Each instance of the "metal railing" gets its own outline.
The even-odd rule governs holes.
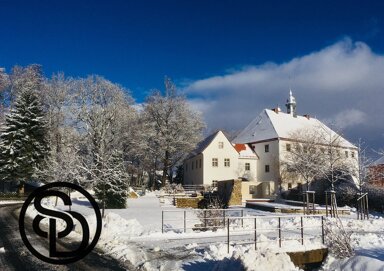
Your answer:
[[[304,216],[265,216],[243,217],[235,217],[227,218],[226,228],[227,232],[227,250],[229,254],[231,242],[233,244],[254,244],[254,248],[257,249],[258,244],[265,242],[271,243],[272,242],[278,242],[279,249],[286,241],[299,241],[303,246],[306,240],[320,239],[322,244],[324,244],[324,216],[320,215],[306,215]],[[251,223],[246,223],[242,222],[243,225],[247,224],[248,228],[231,227],[231,221],[236,219],[238,219],[251,221]],[[289,225],[282,225],[283,220],[299,220],[301,222],[296,227],[294,222]],[[267,228],[261,223],[257,226],[259,220],[268,220],[269,224],[276,224],[275,226]],[[319,219],[317,225],[313,223],[306,225],[305,220],[309,219]],[[259,237],[264,233],[264,241]],[[236,237],[236,240],[231,241],[231,237]],[[271,223],[271,220],[276,220],[277,223]]]
[[[247,209],[193,209],[189,210],[162,210],[162,214],[161,229],[163,234],[166,230],[166,226],[170,223],[173,224],[171,230],[181,231],[185,233],[189,230],[204,230],[221,228],[225,227],[226,223],[226,219],[229,217],[244,217],[247,213]],[[168,213],[173,215],[171,218],[166,217]],[[178,221],[179,226],[175,225]]]
[[[281,247],[290,241],[296,241],[303,245],[309,240],[319,240],[319,243],[324,244],[324,215],[305,215],[257,216],[247,216],[247,209],[201,209],[203,210],[166,210],[162,211],[162,233],[166,232],[166,226],[168,222],[178,222],[180,225],[174,225],[170,230],[186,233],[189,230],[200,231],[224,229],[217,235],[226,239],[228,253],[231,245],[242,244],[253,244],[256,250],[261,243],[267,242],[269,247],[272,242]],[[170,219],[164,216],[168,213],[174,213]],[[190,213],[194,211],[194,218]],[[182,215],[175,218],[175,214]],[[200,212],[196,215],[196,211]]]

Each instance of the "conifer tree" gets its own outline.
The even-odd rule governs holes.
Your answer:
[[[25,87],[18,95],[12,108],[10,113],[6,116],[5,123],[2,134],[0,136],[0,175],[2,180],[9,181],[25,181],[36,177],[37,168],[41,167],[43,162],[48,155],[49,151],[49,147],[46,138],[46,125],[44,119],[44,113],[37,94],[36,90],[30,87]]]
[[[128,175],[125,168],[124,164],[123,155],[121,151],[115,150],[106,160],[101,157],[97,157],[98,162],[96,168],[93,169],[92,172],[96,181],[94,188],[96,197],[103,202],[103,206],[102,211],[104,217],[104,208],[126,208],[126,200],[128,196]]]

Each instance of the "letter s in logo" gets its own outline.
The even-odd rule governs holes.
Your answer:
[[[101,216],[99,208],[97,204],[90,194],[82,188],[74,184],[62,182],[56,182],[48,184],[37,189],[27,198],[20,212],[19,223],[19,230],[24,243],[29,250],[38,258],[46,262],[56,264],[66,264],[74,262],[86,256],[96,245],[101,233]],[[80,213],[72,211],[58,211],[44,208],[41,203],[42,199],[47,197],[54,196],[61,198],[65,205],[72,206],[72,201],[68,195],[58,190],[48,190],[54,187],[63,187],[78,191],[86,197],[94,209],[96,215],[97,227],[92,241],[89,245],[90,237],[90,232],[88,224],[86,220]],[[40,214],[36,215],[32,223],[32,228],[35,233],[41,237],[49,239],[49,258],[36,250],[29,241],[25,229],[24,220],[27,208],[31,203],[34,198],[34,206]],[[82,239],[78,249],[71,251],[58,251],[56,245],[58,239],[68,236],[72,231],[74,227],[74,223],[73,219],[78,220],[82,228]],[[49,218],[49,228],[47,233],[40,228],[40,222],[45,218]],[[57,232],[56,225],[57,227],[56,219],[62,219],[66,224],[64,230]]]

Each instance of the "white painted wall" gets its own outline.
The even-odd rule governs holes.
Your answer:
[[[204,162],[204,158],[202,154],[199,154],[189,159],[184,162],[184,184],[189,185],[199,185],[203,184],[203,171],[204,165],[203,167]]]
[[[237,178],[238,162],[238,153],[222,132],[218,132],[218,133],[209,146],[203,151],[204,161],[204,167],[203,171],[204,177],[204,185],[211,185],[214,180],[218,181],[222,180],[235,179]],[[212,164],[212,158],[218,158],[218,166],[213,168]],[[229,157],[230,161],[230,166],[225,168],[224,163],[224,159]],[[219,142],[223,142],[223,148],[219,148]]]

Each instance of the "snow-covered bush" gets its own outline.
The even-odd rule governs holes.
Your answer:
[[[331,218],[326,221],[324,226],[325,240],[326,245],[327,245],[330,252],[333,256],[337,258],[342,259],[350,257],[354,255],[354,251],[351,245],[351,233],[347,233],[344,228],[340,219],[338,218]]]
[[[224,212],[225,205],[221,202],[219,198],[215,197],[209,197],[211,198],[201,200],[206,203],[204,205],[204,209],[200,211],[198,211],[197,215],[200,220],[203,223],[197,226],[203,227],[206,230],[212,230],[214,231],[221,227],[224,227],[225,223],[225,219]]]
[[[183,193],[185,192],[183,186],[180,184],[173,183],[171,184],[167,182],[161,189],[161,191],[167,194],[179,193]]]

